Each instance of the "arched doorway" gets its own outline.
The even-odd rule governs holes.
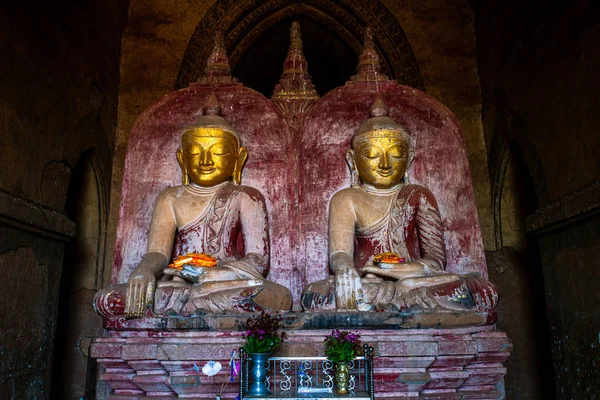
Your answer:
[[[513,351],[506,364],[508,372],[505,378],[507,398],[520,397],[554,399],[554,391],[550,337],[546,309],[544,280],[539,248],[536,238],[528,235],[525,219],[538,209],[540,200],[546,196],[546,185],[540,164],[533,148],[526,141],[528,127],[526,121],[511,109],[506,95],[502,89],[495,89],[494,94],[495,123],[492,137],[489,161],[494,218],[494,232],[496,251],[486,252],[490,280],[499,287],[501,301],[498,308],[498,327],[508,333],[513,342]]]
[[[218,0],[200,22],[190,40],[177,77],[176,88],[185,87],[202,75],[206,61],[212,49],[215,32],[219,29],[223,32],[232,70],[242,69],[251,68],[237,64],[246,63],[250,54],[256,52],[254,43],[259,42],[273,49],[274,56],[288,49],[289,28],[283,37],[273,37],[273,32],[284,31],[293,19],[302,22],[306,37],[304,47],[310,70],[322,70],[326,74],[334,74],[336,70],[327,66],[338,63],[344,65],[336,72],[340,75],[350,70],[350,63],[346,64],[348,55],[353,51],[352,73],[335,78],[344,82],[354,73],[362,46],[362,38],[365,27],[370,26],[374,32],[375,44],[381,60],[383,73],[405,85],[424,90],[423,80],[411,47],[401,26],[388,9],[378,1],[370,1],[368,5],[358,0],[344,2],[309,0],[300,1],[286,0],[246,0],[242,1]],[[279,69],[273,78],[271,69],[262,69],[269,63],[262,61],[258,65],[262,67],[256,70],[256,80],[261,79],[266,82],[279,79],[283,58],[279,61],[274,64]],[[322,53],[329,44],[343,56],[341,60],[331,57],[327,60],[314,57],[311,61],[310,47],[318,47]],[[327,92],[316,85],[317,90],[320,94]],[[311,68],[311,63],[317,63],[319,68]],[[316,41],[319,34],[323,35],[323,40]],[[244,80],[240,79],[247,86],[255,88]]]
[[[55,347],[53,363],[52,398],[65,398],[76,395],[90,399],[95,390],[96,362],[88,357],[87,351],[91,338],[102,335],[102,320],[90,306],[95,292],[103,286],[104,250],[106,239],[107,195],[102,179],[101,167],[94,150],[88,150],[81,155],[73,171],[67,194],[65,209],[67,215],[76,225],[75,239],[66,245],[63,268],[61,275]]]

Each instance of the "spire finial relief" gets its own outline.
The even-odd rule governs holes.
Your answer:
[[[224,38],[222,31],[218,30],[215,32],[214,45],[211,53],[207,60],[204,75],[198,79],[198,83],[205,84],[232,83],[236,81],[231,75],[230,71],[229,60],[225,49]]]
[[[375,82],[386,81],[390,78],[380,72],[381,68],[379,56],[376,49],[372,27],[368,27],[364,29],[363,40],[363,47],[357,68],[357,75],[351,76],[351,82]]]
[[[319,98],[309,75],[307,63],[303,53],[303,49],[300,24],[296,21],[293,21],[290,31],[290,46],[284,64],[283,72],[280,79],[279,83],[275,86],[272,97],[273,101],[283,113],[290,124],[294,126],[299,124],[303,116],[314,102]]]

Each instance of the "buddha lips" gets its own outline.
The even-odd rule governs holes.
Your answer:
[[[173,263],[169,264],[169,268],[172,268],[182,270],[184,269],[184,265],[190,265],[200,267],[214,267],[217,263],[216,259],[205,254],[199,253],[190,253],[188,254],[179,256],[174,259]]]

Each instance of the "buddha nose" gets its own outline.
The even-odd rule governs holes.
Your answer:
[[[380,157],[379,164],[379,168],[382,169],[387,169],[391,168],[390,164],[389,155],[386,153],[385,153]]]
[[[211,152],[208,150],[202,154],[201,161],[201,165],[206,166],[210,166],[214,165]]]

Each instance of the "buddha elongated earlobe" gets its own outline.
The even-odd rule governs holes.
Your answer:
[[[176,153],[176,157],[181,169],[182,173],[182,184],[185,185],[189,184],[189,179],[183,158],[183,151],[179,148]]]
[[[355,187],[359,186],[359,174],[356,165],[354,151],[350,149],[349,148],[346,152],[346,160],[350,169],[351,179],[351,187]]]
[[[414,150],[412,149],[410,149],[408,153],[408,160],[406,170],[404,174],[404,183],[406,184],[410,184],[409,175],[408,176],[408,171],[414,159]]]
[[[248,152],[244,147],[240,147],[240,148],[234,169],[233,176],[233,181],[237,184],[241,184],[241,177],[242,171],[248,156]]]

